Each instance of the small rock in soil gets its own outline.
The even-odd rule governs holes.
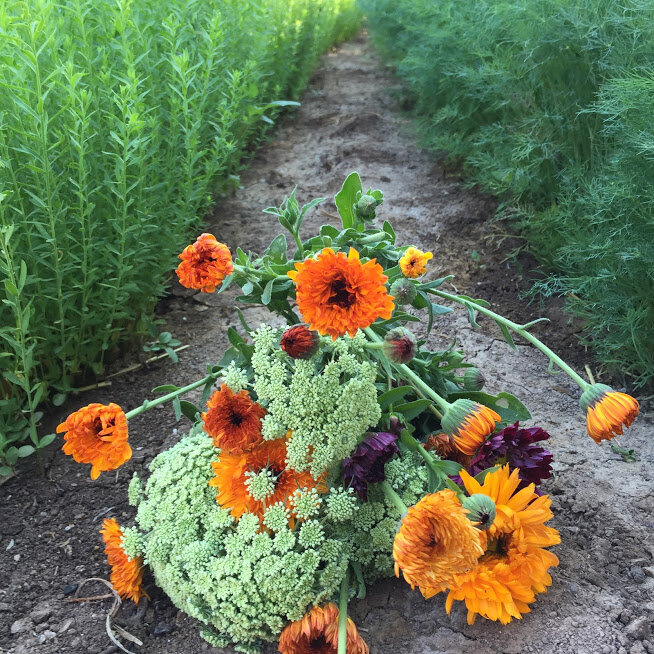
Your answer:
[[[166,623],[161,622],[156,624],[154,628],[152,629],[151,634],[155,636],[161,636],[171,632],[172,630],[172,626]]]
[[[22,633],[31,629],[33,625],[32,620],[28,617],[24,617],[19,619],[12,623],[10,630],[12,634],[17,634]]]
[[[79,585],[78,583],[72,583],[63,587],[62,591],[64,595],[69,595],[75,592],[77,589]]]
[[[29,616],[36,625],[40,624],[46,621],[52,614],[52,608],[47,605],[39,605],[29,613]]]
[[[632,638],[636,640],[644,640],[649,636],[651,628],[648,620],[646,617],[642,616],[631,621],[626,628],[626,633]]]
[[[630,570],[630,575],[635,582],[641,584],[645,582],[646,578],[645,572],[642,567],[638,566],[633,566]]]

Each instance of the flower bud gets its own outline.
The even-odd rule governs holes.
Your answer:
[[[290,356],[295,359],[309,359],[318,351],[320,343],[320,338],[318,333],[309,329],[305,324],[300,324],[287,329],[284,333],[281,340],[281,348]]]
[[[411,304],[417,295],[417,290],[413,282],[408,279],[403,277],[396,280],[390,287],[390,294],[394,297],[396,304],[401,305]]]
[[[396,415],[391,415],[389,421],[389,432],[399,437],[400,437],[402,431],[406,426],[404,422]]]
[[[466,391],[481,391],[486,381],[480,370],[476,368],[468,368],[463,375],[463,386]]]
[[[386,357],[392,362],[398,364],[406,364],[414,357],[417,347],[417,342],[415,336],[407,329],[403,327],[399,327],[389,331],[384,338],[383,351]]]
[[[375,208],[383,202],[377,199],[373,196],[369,195],[363,195],[356,204],[356,210],[359,216],[364,219],[371,219],[375,217]]]
[[[474,523],[478,529],[485,530],[491,527],[496,517],[496,508],[495,504],[491,498],[485,494],[477,493],[463,500],[462,505],[467,514],[469,519]]]

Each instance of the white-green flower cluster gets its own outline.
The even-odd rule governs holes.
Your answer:
[[[255,501],[265,501],[266,498],[273,494],[275,489],[276,477],[272,470],[266,469],[257,472],[248,470],[245,474],[246,479],[245,483],[249,494]]]
[[[288,465],[299,471],[309,470],[316,479],[332,466],[349,456],[364,433],[378,422],[381,416],[374,383],[377,372],[375,366],[362,356],[363,346],[360,337],[336,339],[319,370],[315,360],[292,360],[279,347],[280,332],[263,325],[252,334],[255,346],[252,362],[255,375],[254,388],[260,401],[268,410],[262,426],[264,438],[279,438],[291,429],[292,435],[287,446]]]
[[[297,489],[290,498],[290,503],[293,508],[295,516],[301,520],[305,520],[317,514],[322,502],[320,497],[316,488],[309,489]]]
[[[221,375],[226,386],[235,393],[237,393],[247,388],[248,384],[248,377],[246,372],[242,369],[236,366],[233,361],[222,371]]]
[[[246,514],[236,523],[229,513],[215,502],[215,489],[207,484],[213,476],[211,464],[219,452],[202,431],[183,439],[175,446],[157,456],[150,466],[152,472],[138,506],[137,517],[138,529],[126,529],[125,546],[129,555],[143,554],[158,584],[170,597],[176,606],[207,625],[203,633],[214,644],[234,646],[240,652],[256,652],[264,641],[275,640],[287,622],[299,619],[313,603],[327,601],[335,597],[348,563],[348,548],[326,535],[324,527],[315,519],[303,521],[294,533],[288,526],[289,511],[281,504],[270,506],[265,512],[264,523],[271,531],[263,531],[256,515]]]

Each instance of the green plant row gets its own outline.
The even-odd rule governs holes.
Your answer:
[[[236,179],[240,160],[284,105],[293,104],[324,49],[358,29],[359,15],[354,0],[6,0],[0,8],[0,469],[50,442],[37,436],[38,406],[49,398],[57,404],[89,372],[101,373],[109,357],[130,334],[145,332],[144,319],[153,309],[175,257],[212,202],[210,198]]]
[[[536,291],[567,296],[569,309],[585,318],[587,339],[607,366],[624,373],[638,386],[654,379],[654,66],[654,5],[644,0],[515,0],[361,0],[378,47],[407,82],[422,144],[463,164],[471,179],[500,198],[530,242],[533,251],[556,272],[535,287]]]

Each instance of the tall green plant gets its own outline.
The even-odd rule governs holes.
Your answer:
[[[140,315],[151,310],[164,289],[165,273],[229,175],[236,173],[247,147],[260,139],[281,108],[297,98],[323,49],[350,34],[359,26],[355,0],[179,0],[118,0],[114,2],[83,0],[9,0],[0,6],[0,299],[0,433],[0,465],[15,463],[14,444],[29,440],[34,448],[43,446],[37,435],[37,404],[54,394],[57,403],[88,371],[101,372],[118,343],[139,328]]]
[[[422,144],[461,163],[474,181],[512,207],[536,254],[557,273],[538,289],[568,296],[570,308],[586,319],[588,339],[605,363],[642,384],[654,378],[654,296],[652,292],[654,219],[651,207],[653,97],[651,79],[654,56],[654,5],[643,0],[616,3],[611,0],[442,0],[361,0],[378,46],[407,81]]]

